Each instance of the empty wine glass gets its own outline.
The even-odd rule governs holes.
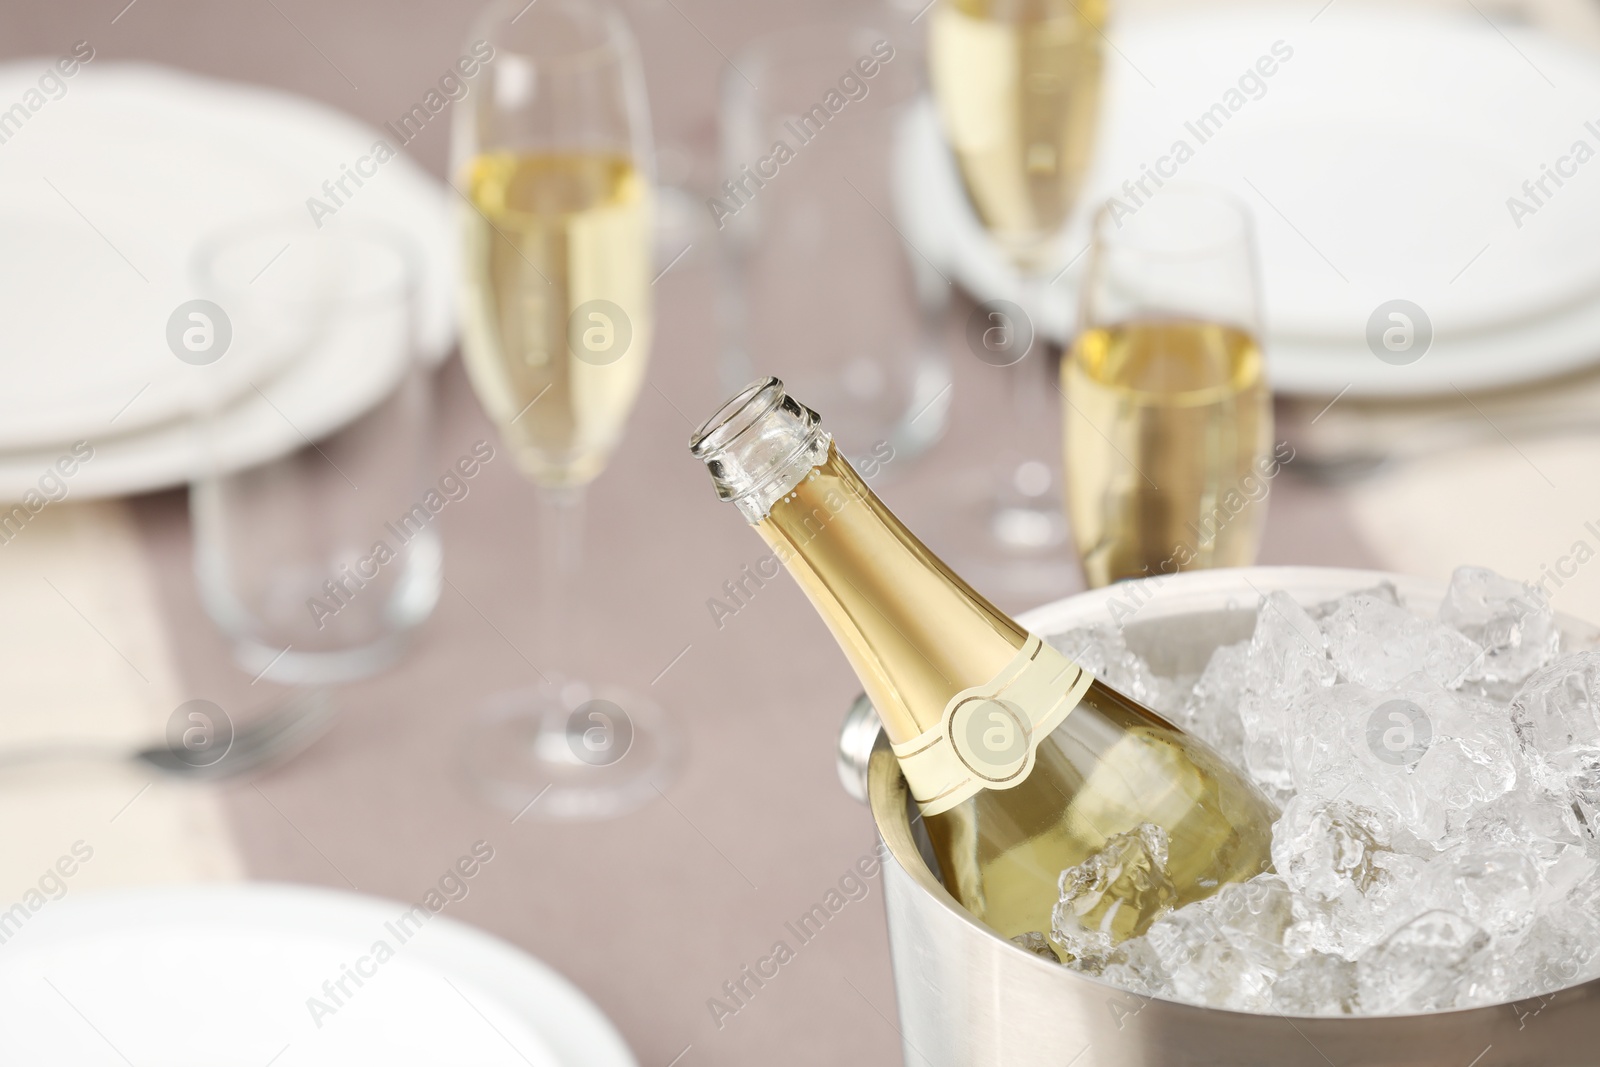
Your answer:
[[[434,515],[420,504],[433,487],[431,376],[417,345],[419,255],[405,235],[378,223],[351,219],[314,231],[301,213],[246,222],[204,242],[196,257],[196,284],[215,310],[204,313],[203,329],[227,331],[233,356],[250,355],[294,370],[252,381],[242,396],[200,389],[194,419],[201,468],[190,491],[198,587],[208,613],[233,642],[237,662],[255,678],[292,684],[330,684],[370,675],[393,663],[436,603],[441,581],[441,549]]]
[[[901,463],[935,443],[945,426],[952,377],[941,328],[949,292],[944,280],[902,237],[905,190],[920,177],[908,171],[904,150],[923,88],[918,60],[883,27],[866,21],[836,20],[765,35],[739,51],[723,76],[720,115],[722,170],[730,178],[709,203],[718,218],[723,284],[723,384],[731,391],[758,375],[777,374],[829,415],[835,442],[858,465]]]

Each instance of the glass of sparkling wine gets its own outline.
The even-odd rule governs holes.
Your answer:
[[[938,0],[929,29],[929,70],[945,134],[975,213],[1020,274],[1024,314],[1032,317],[1033,326],[1009,321],[1014,312],[1002,305],[989,310],[992,327],[983,337],[1032,336],[1039,356],[1027,361],[1025,352],[995,352],[995,365],[1008,366],[1017,424],[1035,424],[1049,415],[1048,392],[1040,372],[1055,373],[1054,358],[1046,355],[1037,327],[1066,263],[1058,246],[1075,208],[1096,139],[1102,79],[1106,0]],[[1065,539],[1058,494],[1050,467],[1024,448],[1022,459],[1007,470],[988,523],[992,537],[1005,549],[1021,553],[1054,547]]]
[[[1273,417],[1260,338],[1258,270],[1251,218],[1245,206],[1218,190],[1171,186],[1132,213],[1113,201],[1098,212],[1080,298],[1080,331],[1061,365],[1068,515],[1089,586],[1187,569],[1249,565],[1259,548],[1269,481],[1281,466],[1272,449]]]
[[[609,685],[564,675],[566,635],[575,627],[569,581],[581,565],[583,496],[620,439],[644,381],[651,339],[652,151],[642,72],[632,37],[619,13],[589,0],[512,0],[490,6],[480,17],[473,35],[495,49],[486,85],[456,106],[451,150],[464,246],[463,355],[474,389],[521,469],[540,492],[541,638],[532,687],[494,697],[468,736],[469,771],[476,787],[502,806],[543,818],[596,818],[616,815],[651,799],[675,760],[675,740],[654,704]]]

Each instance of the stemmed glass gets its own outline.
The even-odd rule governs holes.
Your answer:
[[[695,29],[671,0],[619,0],[635,38],[642,42],[642,60],[651,100],[656,184],[654,208],[656,274],[670,266],[690,245],[703,239],[709,218],[700,189],[711,184],[703,166],[711,161],[708,153],[697,149],[695,138],[698,115],[690,105],[691,94],[674,94],[668,86],[680,79],[679,58],[686,48],[704,47]]]
[[[1259,279],[1251,218],[1247,208],[1224,192],[1171,185],[1131,215],[1121,205],[1108,205],[1096,215],[1085,277],[1080,288],[1079,333],[1062,367],[1067,495],[1071,524],[1089,586],[1187,569],[1250,565],[1259,545],[1270,483],[1288,457],[1272,449],[1273,417],[1260,338]]]
[[[1094,144],[1098,122],[1105,0],[938,0],[929,29],[930,74],[944,129],[974,210],[1021,275],[1024,309],[996,300],[976,312],[986,318],[972,336],[999,339],[999,349],[979,354],[986,364],[1009,366],[1015,421],[1024,427],[1049,411],[1040,372],[1054,374],[1055,360],[1036,329],[1062,266],[1056,261],[1058,241],[1073,212]],[[1021,555],[1057,545],[1066,537],[1051,468],[1024,449],[1024,458],[1007,469],[988,524],[991,536],[1006,550]],[[1025,342],[1017,352],[1020,338],[1032,338],[1040,357],[1028,362]],[[1033,322],[1015,322],[1019,312]]]
[[[587,682],[562,674],[571,615],[570,580],[580,568],[584,488],[604,469],[642,389],[651,337],[652,150],[642,74],[633,40],[618,12],[589,0],[512,0],[493,5],[480,16],[474,36],[495,49],[485,89],[463,101],[454,118],[452,152],[464,241],[463,354],[476,393],[540,499],[541,637],[536,667],[539,685],[494,697],[468,736],[468,761],[474,784],[499,804],[544,818],[594,818],[618,814],[648,800],[673,763],[676,745],[656,706],[602,682]]]
[[[936,442],[943,432],[951,377],[943,330],[949,287],[887,222],[906,183],[917,181],[900,158],[922,89],[917,62],[894,47],[890,34],[869,20],[837,19],[768,34],[742,47],[723,76],[719,121],[723,172],[745,180],[747,196],[727,192],[711,202],[719,213],[723,385],[730,392],[767,373],[776,374],[827,415],[836,445],[870,477],[886,463],[902,464]],[[827,94],[849,101],[823,128],[811,108]]]

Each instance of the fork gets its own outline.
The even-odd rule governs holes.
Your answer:
[[[291,697],[273,711],[235,733],[225,753],[219,759],[203,765],[192,762],[166,743],[132,749],[108,745],[57,743],[0,750],[0,771],[37,763],[89,760],[107,760],[133,762],[175,778],[194,780],[217,780],[243,776],[301,753],[328,731],[336,712],[327,690],[313,690]]]

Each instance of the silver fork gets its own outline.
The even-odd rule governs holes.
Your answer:
[[[214,762],[199,764],[186,759],[166,743],[132,749],[108,745],[57,743],[0,750],[0,771],[36,763],[105,760],[135,762],[176,778],[195,780],[216,780],[242,776],[301,753],[328,731],[336,711],[327,690],[315,690],[295,695],[270,712],[235,733],[226,752]]]

